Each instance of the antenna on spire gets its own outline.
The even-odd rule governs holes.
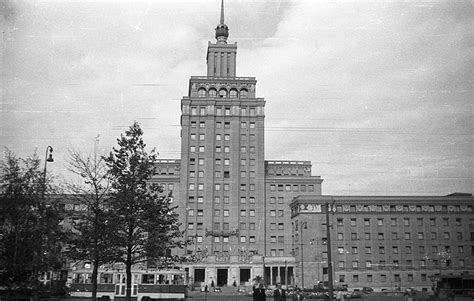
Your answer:
[[[220,24],[224,24],[224,0],[221,0],[221,13],[220,20]]]
[[[216,30],[216,32],[215,36],[217,40],[217,43],[224,44],[226,44],[226,41],[229,35],[229,30],[227,26],[224,22],[224,0],[221,0],[221,11],[220,22],[217,26],[215,30]]]

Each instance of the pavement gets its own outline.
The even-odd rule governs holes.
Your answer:
[[[208,292],[208,293],[192,291],[193,292],[189,292],[187,300],[192,301],[237,301],[241,300],[244,301],[248,301],[253,300],[252,297],[244,294],[239,294],[236,292],[231,294],[227,293],[222,293]],[[375,293],[370,295],[365,295],[359,299],[346,299],[346,300],[377,301],[377,300],[384,301],[404,301],[404,298],[401,296],[388,296],[385,294],[379,294]],[[325,299],[305,299],[308,301],[316,301],[320,300],[322,301]],[[267,300],[269,301],[273,300],[273,297],[267,297]],[[289,296],[286,301],[290,301],[293,299]]]

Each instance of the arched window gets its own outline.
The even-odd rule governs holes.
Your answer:
[[[229,93],[229,97],[232,98],[237,98],[238,94],[237,90],[233,89],[231,89]]]
[[[206,89],[204,88],[199,88],[198,91],[198,97],[206,97]]]
[[[216,89],[212,88],[210,89],[209,90],[209,97],[215,97],[217,96],[217,92]]]
[[[240,97],[243,98],[247,98],[248,96],[248,90],[246,89],[241,89],[240,92]]]
[[[224,98],[228,97],[227,96],[227,90],[225,89],[220,89],[219,92],[219,97]]]

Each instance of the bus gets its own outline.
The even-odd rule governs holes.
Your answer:
[[[187,275],[184,270],[176,269],[149,269],[147,270],[132,270],[132,289],[131,291],[132,301],[172,300],[184,300],[187,296]],[[117,270],[104,270],[100,269],[98,274],[97,293],[97,298],[104,300],[125,300],[126,290],[126,274],[123,269]],[[82,270],[73,270],[69,279],[69,295],[75,297],[92,297],[92,273],[90,269],[84,269]]]

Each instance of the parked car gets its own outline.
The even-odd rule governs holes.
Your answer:
[[[373,292],[374,291],[373,288],[369,287],[363,287],[362,290],[362,292],[368,294]]]

